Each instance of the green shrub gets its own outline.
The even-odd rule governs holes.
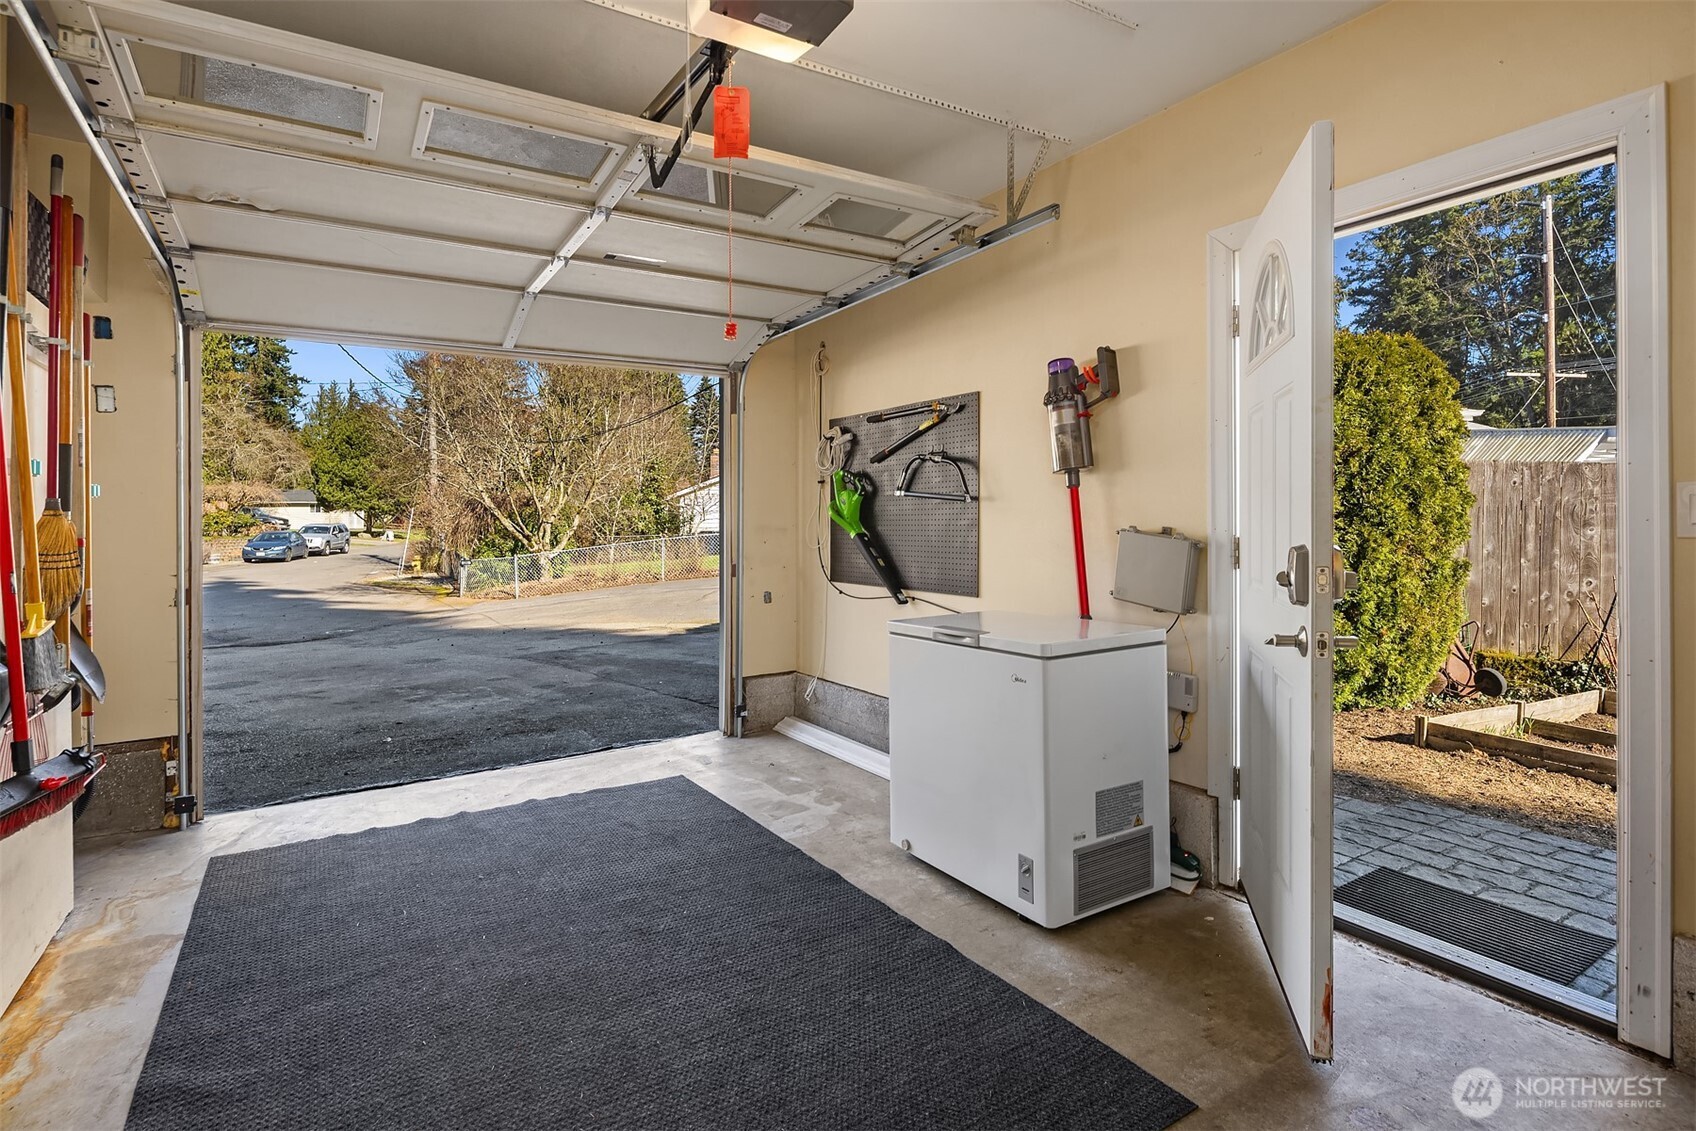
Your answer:
[[[1467,430],[1460,412],[1457,382],[1435,354],[1409,335],[1337,333],[1335,347],[1335,531],[1345,559],[1360,577],[1360,587],[1336,608],[1336,632],[1360,637],[1359,647],[1336,656],[1334,701],[1338,709],[1371,706],[1403,707],[1417,700],[1441,665],[1464,616],[1464,592],[1469,564],[1456,555],[1468,538],[1472,498],[1463,453]]]
[[[263,527],[261,521],[252,515],[244,512],[224,510],[207,511],[203,516],[202,531],[204,537],[239,537]]]

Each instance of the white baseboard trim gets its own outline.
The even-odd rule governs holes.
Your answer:
[[[890,776],[890,757],[881,751],[792,716],[786,716],[775,725],[774,730],[802,744],[887,780]]]

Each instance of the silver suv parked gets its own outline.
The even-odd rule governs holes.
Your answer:
[[[348,553],[350,548],[351,536],[348,526],[339,523],[333,524],[316,523],[303,526],[299,532],[306,540],[310,554]]]

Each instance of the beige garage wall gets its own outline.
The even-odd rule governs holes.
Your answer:
[[[101,496],[94,503],[95,645],[108,674],[110,691],[97,713],[97,739],[104,744],[175,735],[177,731],[177,583],[175,349],[174,308],[163,277],[140,233],[106,192],[113,218],[105,254],[107,270],[106,302],[88,304],[92,313],[112,318],[114,339],[93,344],[96,381],[116,388],[117,413],[92,415],[90,449]]]
[[[30,143],[31,192],[46,201],[50,156],[61,153],[66,161],[66,190],[88,222],[85,249],[91,263],[91,281],[103,284],[102,296],[90,288],[88,312],[112,318],[113,339],[94,342],[95,382],[115,386],[118,412],[91,416],[90,443],[94,482],[99,485],[92,552],[95,648],[108,677],[108,698],[97,710],[96,739],[103,744],[174,735],[177,731],[176,530],[176,451],[173,305],[144,239],[122,212],[103,174],[94,169],[84,143],[33,132]],[[45,432],[41,414],[32,403],[32,432]]]
[[[797,613],[795,644],[783,649],[780,617],[771,614],[749,673],[797,668],[880,694],[888,693],[885,624],[895,606],[828,596],[813,559],[813,412],[809,362],[822,339],[832,365],[822,391],[825,417],[973,389],[982,390],[982,599],[942,598],[950,605],[1067,613],[1075,609],[1068,515],[1061,481],[1049,474],[1042,400],[1048,359],[1117,347],[1127,387],[1097,418],[1096,469],[1083,477],[1092,598],[1098,617],[1154,621],[1108,597],[1116,528],[1170,526],[1200,537],[1207,521],[1206,234],[1257,213],[1312,121],[1330,118],[1336,125],[1337,184],[1346,185],[1660,83],[1669,91],[1674,479],[1696,479],[1696,334],[1691,317],[1696,271],[1696,4],[1393,3],[1217,86],[1048,170],[1037,181],[1029,207],[1059,201],[1061,222],[796,334],[791,377],[801,410],[788,435],[750,431],[749,481],[781,505],[780,478],[796,485],[788,555],[771,546],[772,578],[793,569]],[[1696,542],[1675,542],[1675,860],[1696,860]],[[1177,780],[1205,787],[1208,734],[1198,717],[1194,737],[1172,764]],[[1696,867],[1675,874],[1675,927],[1696,932]],[[1207,635],[1206,610],[1184,620],[1199,669]],[[751,500],[750,520],[768,540],[775,520]],[[1172,663],[1187,664],[1182,635],[1174,632]],[[762,616],[751,602],[750,627]]]
[[[795,500],[801,489],[799,434],[794,427],[798,410],[798,339],[793,335],[761,348],[750,364],[743,384],[746,444],[744,505],[746,509],[744,536],[744,673],[749,675],[792,671],[797,668],[797,556],[794,524]],[[736,454],[733,428],[723,451],[723,467],[734,478]],[[811,466],[813,440],[808,439],[805,466]]]

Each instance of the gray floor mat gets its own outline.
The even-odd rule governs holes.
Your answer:
[[[679,777],[211,859],[128,1118],[135,1131],[298,1128],[1162,1128],[1194,1109],[1185,1097],[715,797]]]
[[[1567,986],[1611,949],[1616,940],[1560,924],[1385,868],[1377,868],[1336,888],[1335,901],[1544,978]]]

